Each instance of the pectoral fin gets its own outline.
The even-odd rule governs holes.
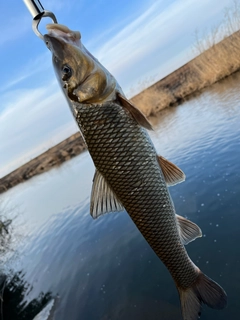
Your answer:
[[[131,115],[136,121],[139,125],[149,130],[153,130],[153,129],[150,123],[143,113],[138,109],[126,98],[119,93],[117,93],[117,96],[121,104],[124,108],[128,110]]]
[[[174,164],[163,157],[162,156],[158,156],[158,161],[161,168],[166,182],[168,186],[172,186],[181,182],[185,181],[185,175],[183,171]]]
[[[202,232],[200,228],[194,223],[190,221],[183,217],[176,214],[178,229],[179,227],[179,232],[181,240],[184,245],[186,245],[190,242],[194,241],[196,238],[201,237],[202,237]]]
[[[120,211],[124,210],[124,208],[114,193],[111,189],[107,182],[102,175],[98,170],[96,170],[93,181],[91,196],[90,209],[90,213],[94,219],[95,219],[104,214],[109,212]]]

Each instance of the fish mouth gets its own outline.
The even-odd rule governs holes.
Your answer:
[[[73,31],[71,30],[67,27],[63,25],[53,23],[55,24],[47,24],[46,27],[47,31],[48,29],[48,34],[57,38],[60,38],[66,42],[71,43],[75,45],[78,45],[81,38],[81,35],[79,31]]]

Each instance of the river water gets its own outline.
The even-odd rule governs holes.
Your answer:
[[[1,315],[2,319],[32,319],[39,314],[35,319],[46,319],[48,314],[50,319],[90,320],[147,319],[170,320],[181,319],[180,306],[178,294],[171,276],[137,229],[126,212],[112,213],[93,221],[89,213],[89,198],[94,170],[94,166],[88,153],[84,153],[61,166],[21,184],[1,195],[2,215],[13,220],[10,226],[7,246],[9,250],[2,253],[2,273],[3,299]],[[219,283],[228,293],[228,307],[220,312],[204,306],[201,319],[239,320],[240,272],[240,120],[240,74],[236,74],[209,88],[181,105],[164,110],[154,119],[155,131],[150,133],[158,153],[178,165],[185,173],[187,178],[185,182],[169,188],[178,214],[185,216],[199,225],[203,232],[203,237],[187,245],[189,255],[202,271]]]

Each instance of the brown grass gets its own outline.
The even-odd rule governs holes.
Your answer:
[[[53,167],[60,165],[64,162],[79,154],[87,148],[79,131],[62,142],[51,148],[39,156],[33,159],[19,168],[4,177],[0,179],[0,193],[6,191],[16,185],[29,179],[34,176],[44,172],[49,171]]]
[[[225,8],[224,19],[221,24],[212,28],[211,32],[206,35],[204,33],[200,38],[199,31],[195,32],[195,40],[194,51],[198,56],[180,68],[135,96],[130,100],[147,116],[154,115],[159,111],[165,108],[182,102],[187,97],[239,70],[240,70],[240,30],[240,1],[234,0],[230,7]]]
[[[221,23],[211,28],[210,32],[205,32],[200,34],[199,30],[195,30],[195,43],[193,47],[193,51],[198,55],[217,44],[217,43],[231,35],[240,29],[240,0],[233,0],[231,5],[225,8],[224,13],[224,17]]]
[[[159,111],[167,107],[183,101],[188,96],[222,79],[239,70],[240,70],[240,31],[238,31],[216,44],[202,53],[197,57],[169,75],[143,91],[131,99],[134,104],[143,112],[148,116],[156,114]]]

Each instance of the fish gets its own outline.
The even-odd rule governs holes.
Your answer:
[[[205,304],[214,309],[223,309],[227,303],[227,295],[222,287],[203,273],[193,262],[188,255],[184,246],[202,235],[201,229],[194,223],[181,216],[177,215],[168,188],[169,186],[185,181],[185,176],[183,171],[170,161],[158,155],[147,131],[153,128],[143,113],[127,99],[117,81],[111,74],[82,44],[80,31],[71,31],[68,27],[58,24],[49,24],[47,26],[48,33],[44,35],[44,42],[52,54],[52,61],[56,76],[66,98],[72,113],[83,136],[96,169],[94,176],[90,202],[90,213],[94,219],[106,213],[126,210],[135,224],[150,246],[168,269],[176,285],[180,299],[183,320],[195,320],[200,317],[202,304]]]

